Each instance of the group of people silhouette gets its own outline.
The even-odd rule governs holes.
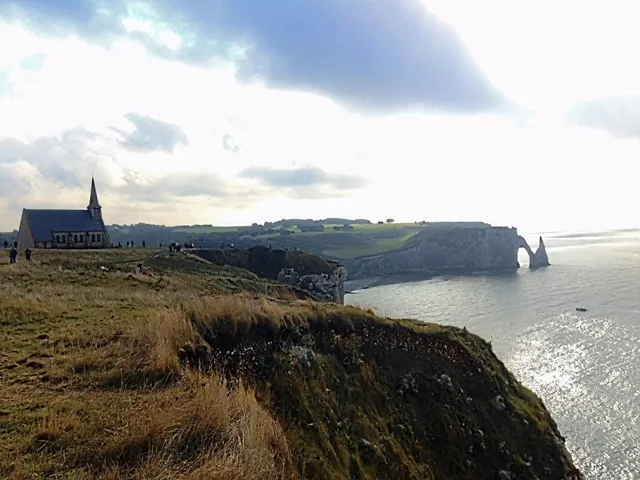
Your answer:
[[[12,242],[9,252],[9,264],[16,264],[18,256],[18,246],[17,242]],[[26,262],[31,260],[31,253],[32,255],[31,249],[27,248],[24,253]],[[8,249],[10,243],[5,240],[3,243],[3,248]]]

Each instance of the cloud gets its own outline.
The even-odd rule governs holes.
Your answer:
[[[240,151],[240,147],[237,142],[233,135],[229,134],[224,134],[222,137],[222,148],[226,151],[233,153],[237,153]]]
[[[269,187],[276,188],[290,188],[299,189],[319,187],[328,187],[332,189],[343,191],[355,190],[364,186],[366,182],[362,177],[352,175],[329,173],[317,167],[304,167],[293,169],[279,169],[267,167],[254,166],[241,171],[240,176],[244,178],[259,180],[263,184]]]
[[[158,176],[150,172],[139,174],[121,166],[117,160],[104,152],[117,151],[116,142],[81,127],[63,132],[59,135],[36,138],[30,141],[23,141],[13,138],[0,138],[0,173],[2,177],[0,184],[0,197],[24,196],[33,190],[29,179],[42,180],[64,191],[88,188],[86,180],[90,172],[95,172],[100,184],[101,192],[112,193],[124,196],[133,201],[144,201],[158,203],[167,203],[176,198],[185,198],[203,196],[225,198],[233,193],[221,177],[207,172],[176,172]]]
[[[0,198],[10,199],[28,194],[31,190],[32,186],[28,180],[22,175],[20,165],[17,161],[16,163],[0,163]]]
[[[625,138],[640,138],[640,95],[601,98],[594,100],[585,101],[575,104],[567,110],[565,115],[568,121],[576,125],[593,128],[605,131],[616,137]]]
[[[14,164],[19,161],[23,161],[37,168],[40,175],[60,186],[74,188],[82,185],[77,173],[95,165],[100,155],[92,149],[91,144],[98,136],[82,128],[76,128],[62,133],[56,136],[42,137],[26,142],[12,138],[0,138],[0,165]]]
[[[131,172],[126,172],[124,179],[125,183],[117,188],[117,192],[133,199],[156,203],[169,203],[172,199],[204,196],[208,197],[225,198],[232,196],[233,192],[222,178],[212,173],[202,172],[178,172],[150,179],[135,175]]]
[[[107,35],[112,35],[124,32],[119,18],[127,12],[125,0],[110,0],[106,2],[99,0],[33,0],[13,1],[1,0],[0,5],[0,13],[7,18],[19,18],[36,27],[41,32],[51,34],[65,34],[72,30],[88,39],[94,39]]]
[[[221,0],[215,3],[198,0],[165,0],[136,13],[142,20],[169,28],[183,40],[178,48],[169,48],[161,35],[143,30],[129,31],[127,35],[140,41],[155,53],[164,57],[199,64],[222,59],[233,60],[238,65],[238,78],[249,81],[264,80],[270,87],[313,91],[330,97],[342,103],[363,111],[395,111],[415,106],[457,112],[474,112],[495,109],[507,102],[480,70],[454,30],[431,13],[418,0],[279,0],[275,2],[257,2],[253,0]],[[131,15],[122,2],[109,3],[84,0],[67,0],[55,3],[44,0],[33,0],[16,10],[80,32],[84,35],[104,36],[123,35],[122,19]]]
[[[0,70],[0,96],[5,95],[6,95],[11,92],[10,77],[9,72],[5,70]]]
[[[222,31],[225,38],[248,46],[239,74],[246,79],[264,78],[270,86],[316,91],[358,108],[368,110],[394,110],[416,105],[459,111],[475,111],[496,107],[501,98],[475,64],[455,32],[414,0],[353,0],[346,2],[324,0],[264,2],[237,0],[223,2],[220,8],[214,10],[198,0],[183,1],[171,0],[167,9],[172,14],[181,14],[194,27],[199,41],[185,53],[196,60],[211,55],[211,32]]]
[[[90,173],[95,171],[99,194],[108,221],[123,222],[149,221],[153,222],[184,223],[194,222],[212,210],[221,209],[235,210],[274,193],[266,188],[246,188],[233,177],[227,177],[212,171],[189,168],[188,162],[182,163],[177,171],[158,169],[157,165],[149,166],[142,153],[127,153],[115,140],[81,128],[76,128],[59,134],[24,140],[0,137],[0,225],[0,229],[13,228],[22,208],[83,208],[88,200]]]
[[[46,55],[42,53],[36,53],[26,58],[20,63],[20,67],[25,70],[37,71],[42,68],[46,60]]]
[[[148,153],[156,151],[161,151],[170,154],[174,152],[175,147],[179,144],[188,145],[188,137],[178,125],[168,123],[137,113],[129,113],[124,117],[135,126],[134,132],[127,132],[112,126],[111,129],[120,134],[124,138],[118,141],[123,147],[136,152]]]

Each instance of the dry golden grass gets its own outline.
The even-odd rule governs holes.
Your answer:
[[[232,390],[215,375],[188,374],[181,383],[170,389],[154,391],[146,408],[144,416],[138,417],[128,424],[120,439],[101,452],[102,472],[118,473],[120,477],[131,476],[138,478],[158,478],[269,479],[292,478],[293,472],[289,450],[280,426],[257,402],[253,393],[240,386]]]
[[[32,264],[0,265],[0,400],[0,478],[6,478],[139,479],[272,479],[297,478],[290,450],[280,424],[257,401],[254,392],[241,384],[230,387],[215,373],[195,373],[181,364],[178,349],[203,345],[212,332],[237,340],[246,335],[274,333],[285,327],[332,323],[338,329],[351,330],[354,317],[388,322],[360,309],[298,300],[293,292],[256,279],[250,274],[235,276],[228,269],[210,268],[206,262],[187,259],[180,271],[182,257],[154,257],[145,276],[133,273],[138,253],[114,252],[52,252],[38,252]],[[96,266],[106,262],[111,270],[103,273]]]
[[[146,355],[138,358],[137,369],[144,369],[155,374],[156,378],[171,378],[179,375],[183,368],[176,353],[181,348],[187,346],[192,348],[206,344],[204,339],[211,332],[237,338],[249,334],[254,328],[262,328],[275,333],[282,328],[296,325],[307,327],[314,321],[325,321],[327,317],[337,318],[336,313],[349,315],[356,311],[347,307],[337,307],[333,305],[322,305],[307,301],[285,301],[247,293],[204,297],[194,300],[184,300],[179,308],[160,308],[150,311],[143,321],[135,323],[130,329],[128,336],[132,352],[143,351]],[[357,315],[372,315],[358,310]]]
[[[197,272],[188,261],[184,271],[177,270],[181,257],[169,257],[171,272],[150,269],[149,275],[136,275],[127,260],[133,253],[106,252],[111,271],[103,272],[94,267],[102,261],[97,252],[38,252],[35,262],[0,267],[0,400],[0,478],[54,478],[219,479],[270,479],[297,478],[291,453],[281,426],[258,402],[254,393],[243,385],[228,386],[216,373],[196,374],[181,364],[177,349],[202,345],[212,331],[234,340],[255,333],[259,335],[295,325],[306,328],[315,323],[329,323],[343,329],[353,329],[352,318],[375,318],[373,313],[350,307],[298,300],[292,292],[256,282],[253,277],[232,278],[225,269],[206,271],[207,263],[196,261]]]
[[[150,369],[165,375],[170,376],[178,374],[182,368],[177,353],[178,349],[186,344],[193,345],[198,344],[199,336],[194,326],[189,320],[185,312],[177,310],[170,310],[165,308],[153,311],[147,321],[137,323],[132,327],[131,336],[135,348],[146,352],[146,360]]]
[[[212,328],[224,333],[228,333],[234,336],[245,334],[255,325],[270,325],[275,329],[280,328],[285,320],[285,312],[282,306],[262,297],[253,297],[247,294],[231,296],[223,296],[211,298],[204,298],[187,306],[186,311],[189,318],[199,331],[205,331]]]
[[[140,253],[102,252],[107,258],[96,252],[36,252],[33,262],[0,267],[0,397],[0,478],[54,478],[265,479],[295,478],[291,457],[281,426],[258,403],[253,392],[240,385],[232,389],[216,375],[193,374],[180,365],[177,350],[180,346],[202,342],[200,332],[213,322],[226,322],[235,331],[241,331],[253,322],[282,321],[283,313],[277,302],[293,297],[285,291],[250,284],[281,295],[279,300],[263,300],[250,295],[203,297],[208,294],[238,290],[234,280],[213,272],[152,272],[148,275],[135,275],[131,264]],[[105,274],[94,267],[103,261],[122,266]],[[122,389],[120,379],[133,376],[133,383]],[[158,383],[157,378],[171,376],[171,383]],[[171,260],[175,269],[180,258]]]
[[[33,262],[0,267],[0,479],[63,478],[77,480],[102,479],[182,479],[259,480],[305,478],[494,478],[496,467],[504,468],[505,458],[497,449],[487,449],[492,477],[486,477],[465,461],[468,448],[464,435],[470,422],[485,432],[487,446],[508,441],[516,457],[523,452],[538,451],[546,468],[555,462],[556,479],[573,466],[558,464],[558,455],[542,441],[554,424],[535,395],[519,387],[483,341],[463,331],[416,321],[398,321],[376,317],[372,311],[296,299],[289,289],[189,257],[149,251],[145,261],[150,273],[141,275],[133,273],[142,252],[36,252]],[[420,381],[448,373],[457,382],[469,382],[467,372],[479,372],[464,388],[494,397],[494,389],[510,384],[511,391],[502,391],[513,408],[513,418],[492,420],[501,416],[488,400],[461,404],[457,396],[420,387],[412,400],[396,394],[398,379],[415,370]],[[208,363],[193,362],[193,369],[182,364],[180,357],[199,346],[213,346]],[[527,418],[535,434],[523,440],[519,434],[523,418]],[[442,444],[436,449],[413,431],[427,433]],[[107,263],[110,272],[100,271],[97,266]],[[518,427],[505,428],[512,419]]]

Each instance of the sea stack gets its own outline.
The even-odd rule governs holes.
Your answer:
[[[550,266],[550,264],[546,250],[544,242],[541,236],[539,238],[539,244],[538,248],[534,254],[530,259],[530,268],[537,268]]]

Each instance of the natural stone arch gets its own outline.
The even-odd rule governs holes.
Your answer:
[[[544,242],[541,236],[539,238],[539,244],[538,249],[534,252],[522,236],[518,236],[518,249],[523,248],[528,253],[530,261],[529,266],[532,269],[549,266],[550,265]]]

